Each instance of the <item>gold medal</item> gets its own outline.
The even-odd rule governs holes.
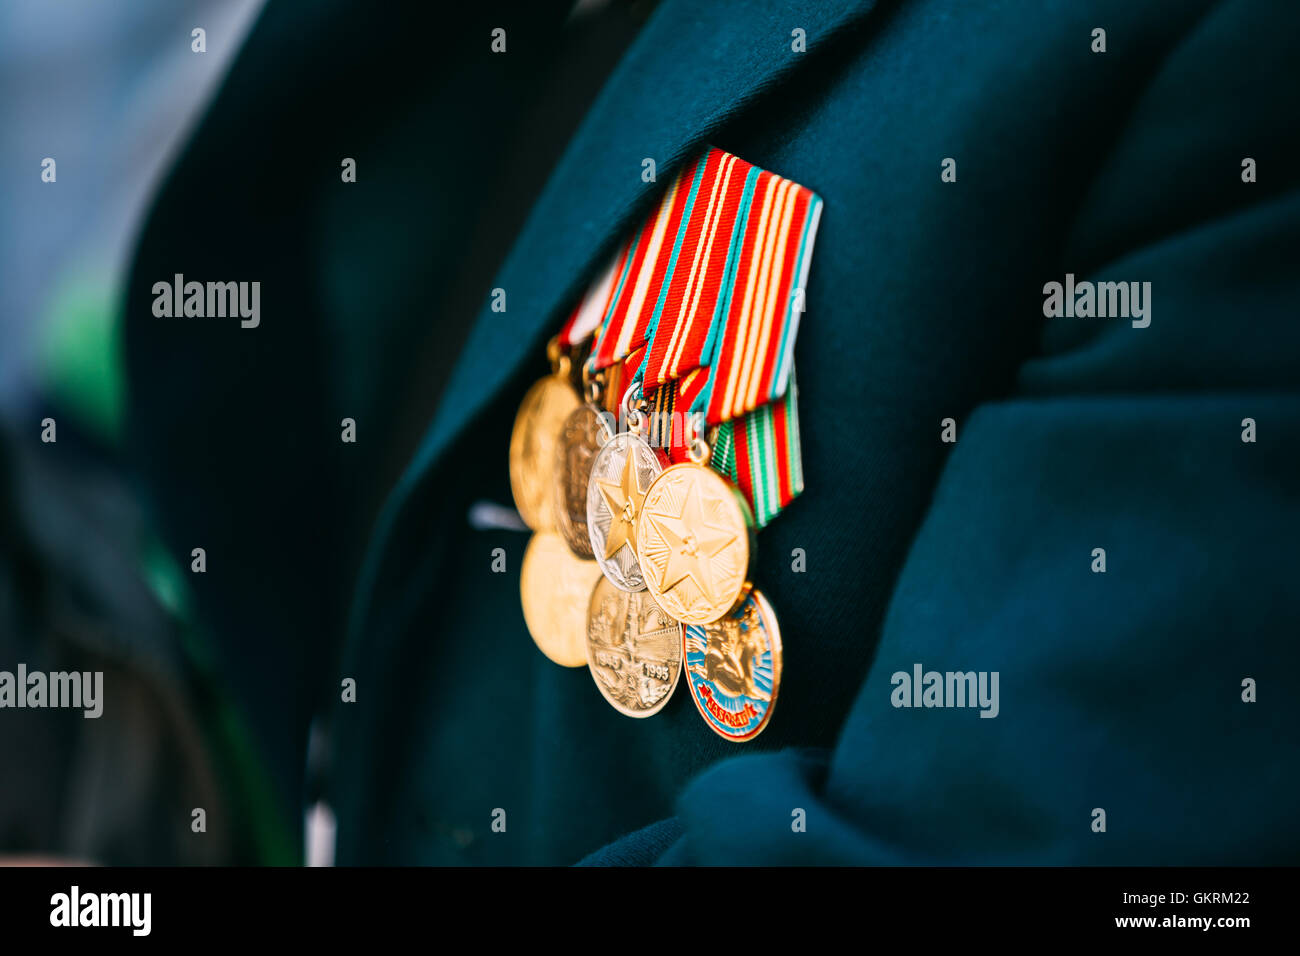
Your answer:
[[[646,492],[637,526],[636,546],[639,562],[649,591],[664,610],[685,624],[710,624],[726,616],[746,595],[753,551],[753,524],[750,510],[742,495],[726,479],[701,463],[685,463],[669,467],[658,476]]]
[[[593,461],[603,444],[602,425],[599,413],[591,404],[583,404],[566,417],[557,437],[554,479],[556,525],[565,542],[576,555],[589,559],[594,557],[587,522],[587,505],[588,487]]]
[[[547,348],[551,354],[554,373],[536,382],[526,393],[517,413],[511,436],[509,458],[511,487],[516,507],[525,523],[534,530],[554,528],[556,524],[553,507],[557,437],[566,418],[579,404],[579,398],[569,378],[569,358],[559,352],[554,342]]]
[[[574,556],[557,532],[540,531],[533,535],[526,549],[521,569],[520,589],[524,617],[530,633],[540,650],[555,663],[569,667],[579,667],[587,664],[586,635],[587,613],[593,586],[600,577],[600,570],[594,562]]]
[[[681,672],[682,639],[681,626],[657,605],[647,591],[629,592],[618,589],[606,577],[600,577],[591,593],[587,624],[587,664],[599,691],[614,708],[627,716],[639,718],[651,716],[663,708],[674,691]]]
[[[761,592],[752,588],[735,612],[710,625],[687,625],[683,630],[684,659],[691,696],[704,720],[717,734],[730,741],[741,742],[753,739],[767,726],[777,699],[782,669],[782,646],[776,615]]]

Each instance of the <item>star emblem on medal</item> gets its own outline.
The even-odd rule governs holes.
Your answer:
[[[723,526],[715,524],[704,508],[698,488],[692,484],[687,490],[679,514],[650,511],[646,512],[646,519],[663,538],[666,550],[657,588],[662,593],[675,589],[688,578],[706,603],[714,606],[721,599],[717,593],[712,559],[736,541],[736,535]]]
[[[604,558],[611,559],[625,544],[635,552],[636,548],[635,527],[646,494],[639,486],[634,456],[627,455],[620,481],[616,482],[593,478],[612,515],[612,519],[605,545]]]

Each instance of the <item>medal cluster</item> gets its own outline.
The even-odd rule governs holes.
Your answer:
[[[675,465],[649,438],[649,405],[632,384],[610,408],[603,375],[574,377],[581,363],[553,342],[548,346],[553,372],[530,387],[517,414],[510,445],[510,475],[516,506],[533,533],[525,553],[521,575],[521,599],[527,628],[541,651],[557,665],[586,666],[603,698],[624,716],[647,717],[659,712],[673,695],[685,666],[690,681],[702,684],[695,700],[708,724],[729,740],[750,740],[765,727],[776,697],[782,661],[778,625],[771,607],[750,581],[755,541],[754,520],[743,494],[726,478],[708,466],[711,451],[699,419],[689,428],[689,460]]]
[[[695,707],[712,730],[732,742],[752,739],[768,726],[783,667],[779,628],[771,606],[751,582],[756,534],[803,490],[793,356],[821,204],[814,192],[711,146],[680,170],[643,223],[596,278],[547,350],[553,373],[528,390],[516,420],[511,442],[511,479],[518,510],[535,533],[524,558],[521,587],[525,620],[540,650],[559,665],[588,667],[602,696],[622,714],[652,716],[667,704],[684,672]]]

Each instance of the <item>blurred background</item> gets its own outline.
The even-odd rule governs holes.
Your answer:
[[[125,403],[122,322],[124,288],[137,236],[159,184],[209,103],[264,0],[138,0],[108,4],[87,0],[9,0],[0,6],[0,167],[5,213],[0,222],[3,296],[0,300],[0,670],[103,671],[106,702],[102,718],[87,720],[79,710],[6,710],[0,720],[0,860],[56,859],[106,863],[294,862],[299,856],[298,835],[271,812],[247,729],[225,695],[187,615],[183,577],[156,538],[120,453]],[[239,839],[192,840],[198,807],[208,828],[239,816]],[[204,28],[206,53],[193,50],[195,27]],[[47,417],[55,422],[54,443],[40,440]]]
[[[6,209],[0,232],[0,670],[104,672],[104,716],[87,721],[78,710],[0,710],[0,862],[330,864],[334,822],[321,797],[327,772],[329,704],[338,700],[337,655],[356,576],[374,518],[427,424],[469,324],[538,192],[601,85],[655,6],[652,0],[541,0],[483,5],[393,4],[378,12],[362,0],[128,0],[9,0],[0,7],[0,171]],[[262,314],[279,316],[253,333],[200,322],[142,328],[155,280],[175,274],[262,282]],[[366,456],[341,456],[336,428],[342,414],[364,422]],[[486,37],[499,22],[510,22],[510,57],[492,59],[486,42],[443,44],[445,36]],[[357,185],[339,190],[339,157],[360,156]],[[201,576],[189,565],[194,544],[203,543],[210,563]]]
[[[107,4],[86,0],[9,0],[0,7],[0,171],[5,185],[5,216],[0,221],[0,260],[4,265],[4,299],[0,320],[0,414],[13,427],[44,401],[57,400],[86,428],[109,442],[117,434],[122,410],[121,364],[115,361],[124,281],[135,238],[157,185],[214,92],[264,0],[142,0]],[[200,25],[206,30],[207,53],[195,55],[190,31]],[[43,159],[56,159],[57,190],[41,179]]]
[[[460,4],[339,0],[3,0],[0,12],[0,492],[0,671],[103,672],[103,716],[86,720],[78,709],[0,709],[0,862],[69,861],[103,864],[331,864],[334,823],[326,803],[331,707],[339,702],[341,642],[374,520],[427,427],[469,328],[534,201],[608,75],[654,10],[654,0],[497,0]],[[180,272],[205,281],[260,281],[263,324],[253,333],[226,322],[152,320],[152,284]],[[502,435],[471,435],[456,450],[476,495],[491,504],[510,501]],[[391,735],[364,738],[380,787],[396,776],[406,727],[399,718]],[[540,353],[483,416],[506,423],[524,384],[545,369]],[[417,543],[434,521],[461,522],[442,501],[411,520],[404,536]],[[398,632],[427,595],[413,595],[372,628]],[[344,415],[361,423],[360,454],[344,450],[337,430]],[[493,58],[486,38],[499,23],[510,22],[510,56]],[[450,846],[460,832],[418,815],[418,826]],[[357,182],[340,186],[341,158],[357,157]],[[364,859],[407,859],[376,840]],[[1207,193],[1225,209],[1237,175]],[[1231,260],[1224,267],[1249,287],[1257,273]],[[341,814],[342,832],[385,833]],[[206,548],[204,574],[191,573],[194,546]],[[412,581],[431,566],[412,558]],[[1219,106],[1244,92],[1230,84]]]

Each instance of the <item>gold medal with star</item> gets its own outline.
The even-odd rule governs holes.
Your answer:
[[[646,491],[637,524],[636,543],[639,563],[652,597],[673,617],[686,624],[710,624],[728,615],[747,595],[755,541],[752,513],[742,494],[729,481],[703,463],[708,450],[698,441],[694,455],[703,455],[702,460],[673,465],[662,472]]]

